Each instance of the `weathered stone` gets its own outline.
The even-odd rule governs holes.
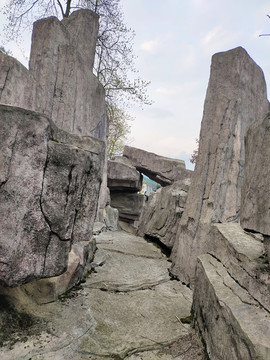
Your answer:
[[[105,226],[104,222],[95,222],[94,224],[93,231],[93,235],[97,235],[104,231],[106,231],[106,224]]]
[[[87,136],[93,136],[105,140],[107,132],[105,103],[104,100],[104,89],[92,72],[93,62],[98,29],[98,19],[97,15],[89,10],[79,10],[66,19],[61,22],[56,18],[52,17],[37,21],[34,25],[32,40],[32,46],[29,67],[30,72],[42,88],[44,93],[41,102],[41,110],[55,122],[57,126],[69,132]]]
[[[267,256],[269,264],[270,264],[270,238],[269,236],[265,236],[264,239],[264,243]]]
[[[0,105],[0,132],[1,136],[0,147],[1,158],[0,165],[0,206],[1,218],[0,227],[1,231],[0,246],[0,276],[1,282],[9,286],[15,286],[39,278],[59,275],[66,270],[71,242],[90,240],[95,216],[104,160],[104,143],[100,140],[94,138],[72,135],[58,129],[43,115],[31,111],[4,105]]]
[[[270,312],[270,300],[269,296],[270,292],[270,279],[269,266],[265,262],[264,252],[265,252],[263,243],[252,235],[247,233],[236,223],[226,223],[222,224],[217,224],[212,227],[210,235],[212,246],[210,253],[223,264],[229,274],[242,288],[246,289],[251,296],[262,306]]]
[[[210,225],[214,223],[234,221],[238,220],[241,200],[241,188],[243,180],[243,169],[245,157],[244,144],[244,137],[248,128],[256,119],[260,119],[268,111],[269,105],[266,94],[266,88],[264,76],[261,70],[248,55],[245,50],[240,47],[227,52],[215,54],[212,59],[211,73],[204,108],[204,113],[201,127],[199,153],[197,158],[196,165],[184,212],[181,219],[177,237],[173,250],[172,257],[173,261],[172,272],[184,282],[193,284],[196,260],[198,255],[209,252],[212,246],[208,236]]]
[[[135,193],[128,193],[114,192],[112,193],[111,194],[111,206],[114,208],[118,209],[119,213],[119,219],[126,221],[133,221],[138,220],[141,214],[143,207],[145,199],[144,195],[139,194]]]
[[[97,236],[97,244],[99,249],[95,257],[96,263],[95,270],[77,290],[73,290],[60,301],[38,305],[29,298],[24,287],[8,289],[14,291],[8,295],[25,313],[39,317],[39,323],[23,332],[23,338],[19,339],[10,346],[12,339],[1,347],[1,359],[8,360],[18,359],[52,360],[75,359],[73,360],[124,359],[141,351],[152,350],[161,350],[175,342],[182,342],[181,338],[191,336],[190,325],[181,323],[181,318],[185,318],[190,316],[192,293],[190,289],[184,286],[179,282],[170,280],[167,270],[169,264],[166,257],[152,243],[147,243],[144,239],[120,232],[106,232]],[[153,359],[167,360],[176,358],[156,355]],[[95,278],[99,279],[99,285],[94,283]],[[103,285],[102,280],[110,286]],[[0,326],[0,337],[3,330]],[[110,246],[106,250],[101,247]],[[197,356],[195,360],[203,358]],[[125,291],[116,291],[120,288]],[[163,278],[164,282],[160,283]]]
[[[14,58],[5,54],[0,51],[0,103],[5,104],[22,107],[29,109],[36,110],[40,110],[40,101],[42,98],[42,92],[40,87],[36,82],[34,78],[24,66],[18,61]]]
[[[197,263],[196,278],[192,307],[195,320],[195,325],[201,334],[206,345],[208,354],[210,359],[235,360],[243,359],[247,360],[260,359],[270,359],[270,344],[269,340],[270,328],[270,316],[268,311],[261,307],[259,303],[255,301],[253,297],[231,277],[224,266],[211,255],[206,254],[200,256]]]
[[[142,176],[136,169],[136,168],[126,161],[124,162],[117,157],[115,160],[108,161],[108,186],[111,192],[114,191],[137,192],[141,190],[142,186]]]
[[[108,250],[113,251],[124,254],[131,255],[138,257],[142,257],[156,259],[164,259],[165,257],[161,252],[159,248],[153,246],[153,244],[146,241],[142,238],[131,234],[129,234],[123,231],[119,231],[115,232],[107,232],[101,233],[97,238],[96,236],[96,241],[98,249]]]
[[[270,112],[263,119],[259,119],[255,123],[251,125],[246,135],[245,144],[246,157],[244,175],[244,181],[241,194],[242,196],[241,211],[241,215],[240,219],[242,227],[246,229],[261,233],[270,237],[270,211],[269,207],[270,187],[269,181],[270,171],[269,161],[270,151],[269,147],[270,137]]]
[[[190,183],[190,179],[183,180],[179,180],[171,185],[159,189],[150,195],[148,200],[145,205],[138,227],[138,235],[141,236],[147,235],[156,238],[170,249],[172,248],[174,243],[179,221],[184,210],[187,195]]]
[[[125,146],[123,156],[128,158],[133,166],[140,172],[144,174],[150,178],[163,186],[169,185],[173,183],[174,181],[186,178],[193,172],[185,169],[185,163],[183,160],[173,159],[165,157],[160,156],[153,153],[149,152],[129,146]]]
[[[57,300],[59,296],[65,293],[81,281],[83,275],[91,269],[91,264],[96,247],[95,246],[95,240],[88,242],[83,242],[77,243],[69,253],[67,269],[64,273],[59,276],[36,280],[19,287],[20,291],[26,293],[28,297],[36,303],[40,305],[52,302]],[[12,298],[16,296],[17,288],[0,288],[0,293],[8,296]]]
[[[107,205],[105,209],[105,219],[104,221],[107,229],[111,231],[115,231],[118,230],[119,227],[118,222],[119,216],[119,212],[117,209],[113,208],[109,205]]]

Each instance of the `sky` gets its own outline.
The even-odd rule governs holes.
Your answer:
[[[270,37],[259,37],[259,34],[270,33],[270,20],[267,16],[270,12],[270,0],[129,0],[120,0],[124,15],[124,22],[135,31],[135,35],[133,47],[136,58],[135,66],[138,70],[140,78],[151,82],[148,88],[148,95],[154,104],[142,107],[135,104],[127,110],[133,117],[128,144],[164,156],[185,160],[187,168],[193,168],[189,161],[192,153],[196,146],[196,138],[199,138],[200,126],[203,113],[203,106],[210,73],[211,58],[213,54],[240,46],[246,49],[249,54],[265,73],[266,83],[270,84]],[[29,54],[31,31],[19,47],[15,44],[8,44],[4,46],[10,48],[14,56],[26,65]],[[1,6],[6,0],[0,0]],[[0,17],[0,22],[3,22],[3,17]]]

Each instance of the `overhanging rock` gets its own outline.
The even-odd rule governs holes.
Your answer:
[[[154,181],[158,183],[163,186],[170,185],[175,181],[187,178],[193,172],[186,169],[184,160],[173,159],[165,157],[160,156],[150,152],[129,146],[125,146],[123,156],[127,157],[133,166],[140,172],[144,174]]]

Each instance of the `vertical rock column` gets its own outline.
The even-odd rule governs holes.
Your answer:
[[[51,118],[59,128],[74,134],[85,136],[93,136],[106,142],[107,136],[107,121],[104,89],[93,72],[93,68],[96,44],[99,25],[97,15],[89,10],[80,10],[73,13],[61,22],[53,17],[37,21],[34,25],[32,40],[32,47],[29,68],[31,73],[42,87],[44,92],[39,109]],[[106,205],[105,199],[107,192],[107,162],[105,159],[103,181],[101,186],[97,218],[100,218]]]
[[[179,277],[183,282],[193,284],[196,260],[197,256],[211,250],[211,243],[208,235],[211,224],[223,222],[238,221],[241,199],[241,188],[243,180],[243,168],[245,159],[244,138],[248,127],[256,120],[262,118],[269,108],[266,92],[266,86],[262,70],[258,67],[243,48],[239,47],[232,50],[214,55],[212,59],[211,72],[205,103],[200,135],[200,145],[196,166],[188,196],[186,206],[179,227],[172,255],[172,273]]]

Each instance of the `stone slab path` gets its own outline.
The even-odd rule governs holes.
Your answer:
[[[67,360],[71,359],[80,360],[111,360],[115,359],[148,360],[158,359],[163,360],[197,360],[204,359],[203,348],[193,331],[188,324],[183,324],[180,320],[190,316],[192,297],[191,290],[175,280],[171,280],[168,271],[170,264],[164,254],[156,247],[142,238],[121,231],[100,233],[96,238],[98,250],[95,255],[94,264],[94,270],[78,289],[73,290],[59,301],[42,305],[28,303],[26,310],[39,320],[34,324],[23,334],[18,335],[16,343],[8,342],[0,349],[0,360]]]

